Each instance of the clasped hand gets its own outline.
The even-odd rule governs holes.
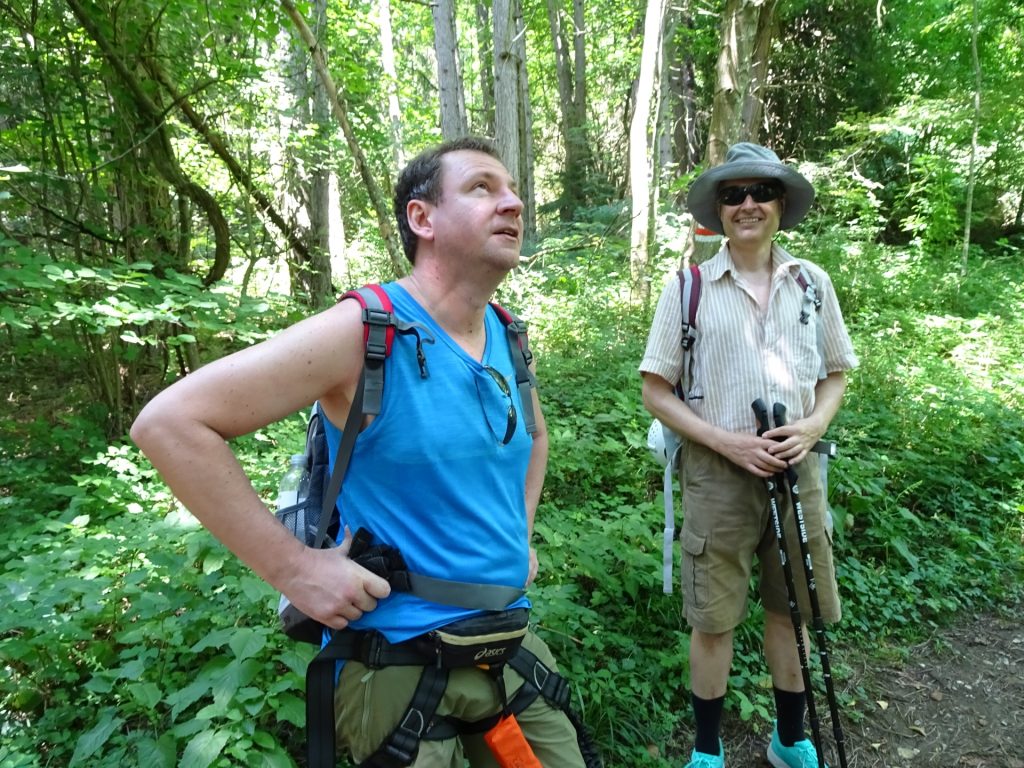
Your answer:
[[[301,567],[294,570],[291,582],[286,589],[282,590],[294,606],[311,618],[333,629],[343,629],[351,622],[359,619],[363,614],[376,608],[378,600],[388,597],[391,590],[387,581],[351,560],[348,556],[352,541],[351,531],[346,526],[344,539],[338,547],[326,549],[307,548],[302,554]]]
[[[809,419],[802,419],[767,431],[760,436],[747,433],[729,433],[719,448],[719,452],[735,464],[757,476],[767,478],[786,469],[790,465],[798,463],[803,459],[820,438],[820,434],[815,431]]]

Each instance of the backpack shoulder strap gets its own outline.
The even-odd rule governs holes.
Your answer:
[[[363,418],[367,415],[380,415],[384,381],[384,361],[391,354],[395,333],[414,333],[417,338],[417,354],[422,378],[427,378],[426,360],[423,354],[420,330],[426,330],[421,324],[404,322],[395,317],[391,300],[380,285],[372,284],[344,293],[339,301],[352,298],[361,303],[364,328],[364,364],[342,433],[335,463],[325,492],[313,547],[320,548],[324,543],[343,480],[348,467]],[[319,415],[319,402],[314,407],[314,414]],[[427,336],[426,341],[433,342],[432,337]]]
[[[384,377],[384,361],[391,353],[395,334],[415,334],[417,338],[417,357],[422,378],[427,378],[426,358],[422,350],[422,342],[432,343],[433,339],[426,331],[426,327],[419,323],[402,321],[395,316],[390,298],[380,285],[368,284],[361,288],[348,291],[342,295],[340,301],[351,298],[357,300],[361,306],[364,329],[364,379],[359,387],[363,390],[363,414],[378,415],[381,411]]]
[[[679,386],[679,394],[683,397],[692,383],[693,365],[693,350],[696,339],[696,320],[702,287],[701,276],[699,265],[693,264],[687,268],[678,271],[680,291],[681,321],[682,325],[681,344],[683,351],[683,361],[682,370]]]
[[[827,377],[824,354],[824,330],[820,321],[820,313],[822,305],[817,286],[803,261],[798,260],[799,264],[799,270],[796,277],[797,282],[803,290],[803,302],[800,317],[800,322],[805,325],[810,322],[812,311],[816,321],[816,341],[820,364],[818,375],[819,380]]]
[[[523,406],[527,432],[532,435],[537,431],[532,392],[537,386],[536,377],[530,369],[533,359],[532,351],[530,350],[526,323],[508,310],[492,301],[491,306],[505,327],[508,342],[515,372],[517,386]]]

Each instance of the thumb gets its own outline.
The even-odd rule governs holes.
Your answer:
[[[337,548],[338,552],[343,555],[347,555],[351,547],[353,536],[349,527],[347,524],[344,528],[344,538]]]

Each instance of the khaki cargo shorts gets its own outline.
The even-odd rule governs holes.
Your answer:
[[[789,615],[789,602],[764,480],[743,470],[719,454],[703,446],[687,442],[682,456],[680,478],[683,491],[684,520],[680,538],[683,554],[681,584],[686,619],[692,628],[711,634],[732,630],[747,617],[749,589],[755,558],[759,566],[758,591],[766,611]],[[817,454],[812,454],[797,466],[799,495],[805,521],[815,584],[822,617],[828,622],[838,621],[841,615],[835,575],[831,535],[825,527],[826,508]],[[803,621],[810,623],[811,613],[797,527],[785,482],[776,493]]]

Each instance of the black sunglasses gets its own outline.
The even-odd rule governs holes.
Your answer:
[[[513,403],[511,391],[508,382],[502,374],[490,366],[484,366],[484,370],[488,373],[498,386],[502,394],[508,401],[505,433],[503,438],[499,439],[502,445],[507,445],[511,440],[515,433],[517,425],[517,413]]]
[[[781,183],[774,181],[768,182],[757,182],[743,186],[727,186],[719,189],[717,193],[717,200],[720,205],[738,206],[744,202],[749,194],[756,203],[766,203],[781,198],[784,194],[784,188]]]

